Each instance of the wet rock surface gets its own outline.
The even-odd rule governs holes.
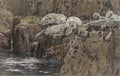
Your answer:
[[[120,37],[119,30],[120,32],[119,26],[120,24],[115,22],[110,22],[107,21],[103,22],[99,22],[91,24],[87,24],[87,26],[83,26],[83,28],[79,28],[78,30],[79,30],[78,34],[76,34],[69,44],[71,44],[68,52],[64,60],[65,63],[64,64],[61,69],[61,76],[95,76],[119,76],[120,74],[120,70],[119,72],[120,67],[120,63],[119,50],[119,35]],[[86,32],[83,31],[87,31],[87,35]],[[84,30],[80,30],[83,29],[84,27]]]
[[[18,53],[22,55],[20,56],[26,56],[24,55],[33,56],[35,44],[33,43],[36,41],[35,36],[41,29],[40,30],[39,18],[35,17],[27,17],[25,18],[20,19],[20,23],[16,25],[13,26],[15,26],[14,31],[13,39],[14,37],[13,41],[14,45],[13,43],[14,48],[13,46],[13,51],[14,53]]]

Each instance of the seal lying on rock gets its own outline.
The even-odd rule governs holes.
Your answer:
[[[120,16],[116,14],[113,13],[113,11],[108,11],[106,14],[106,18],[107,18],[114,21],[120,21]]]
[[[69,17],[66,22],[65,24],[62,24],[49,27],[46,29],[45,34],[48,34],[53,35],[51,34],[56,34],[60,36],[60,35],[63,36],[61,35],[69,36],[73,31],[73,30],[77,28],[77,27],[82,25],[82,22],[79,18],[75,17]],[[65,31],[65,32],[64,33],[64,31]]]
[[[66,25],[65,24],[61,24],[59,25],[55,25],[47,28],[44,33],[47,35],[54,35],[52,34],[56,35],[55,34],[58,36],[63,36],[64,35],[63,32],[65,28]]]
[[[65,28],[69,26],[68,24],[60,24],[58,25],[53,25],[48,27],[42,31],[37,34],[36,37],[37,38],[41,35],[43,34],[47,36],[53,36],[51,37],[55,38],[59,36],[64,36],[64,32]]]
[[[106,19],[106,17],[102,16],[98,13],[95,12],[93,15],[93,20],[97,20]]]
[[[40,34],[44,33],[45,35],[56,36],[69,36],[73,31],[73,30],[77,28],[77,27],[82,25],[82,22],[79,18],[75,17],[69,17],[65,23],[64,24],[54,25],[48,27],[44,30],[36,35],[37,38]]]
[[[68,36],[73,32],[73,30],[82,25],[82,22],[79,18],[75,17],[69,17],[66,22],[66,26],[68,23],[68,26],[66,30],[65,35]]]
[[[82,25],[82,21],[77,17],[71,16],[73,17],[69,17],[66,22],[67,23],[72,24],[76,24],[77,26],[81,26]]]
[[[51,13],[46,15],[41,19],[41,25],[44,27],[48,25],[50,26],[51,25],[56,25],[65,23],[67,18],[66,16],[62,14]]]

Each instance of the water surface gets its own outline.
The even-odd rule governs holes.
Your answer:
[[[31,57],[22,58],[18,57],[15,57],[11,55],[7,55],[6,53],[2,54],[0,52],[0,76],[59,76],[60,66],[60,64],[54,64],[46,63],[48,64],[43,64],[42,61],[39,60],[35,58]]]

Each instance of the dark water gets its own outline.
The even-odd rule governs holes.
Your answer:
[[[60,64],[49,64],[51,63],[47,64],[49,63],[45,64],[41,64],[41,61],[35,58],[31,57],[24,58],[14,57],[10,55],[11,56],[9,56],[5,54],[1,54],[0,52],[0,76],[59,76],[60,68]]]

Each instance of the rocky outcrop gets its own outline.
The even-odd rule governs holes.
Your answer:
[[[3,49],[5,50],[6,49],[10,49],[11,45],[10,46],[11,36],[11,31],[13,16],[13,14],[9,11],[5,9],[0,9],[0,52],[2,48]]]
[[[6,49],[10,49],[10,42],[11,36],[10,29],[6,26],[8,25],[2,24],[0,24],[0,47]]]
[[[120,47],[120,28],[120,23],[116,22],[108,21],[102,22],[88,23],[87,26],[85,25],[82,27],[78,29],[78,32],[74,37],[69,44],[70,44],[70,47],[68,52],[64,60],[64,64],[61,69],[61,76],[119,76],[120,74],[120,51],[119,53]]]
[[[20,54],[22,56],[33,56],[34,49],[33,48],[35,44],[36,38],[35,40],[35,35],[41,30],[40,25],[39,21],[40,22],[39,18],[35,17],[27,17],[19,19],[15,18],[18,19],[13,21],[17,21],[13,23],[18,24],[13,26],[15,26],[14,30],[13,41],[13,52],[17,54]],[[16,20],[20,20],[20,24],[19,21]]]
[[[69,47],[67,46],[69,45],[67,45],[70,39],[70,37],[66,38],[68,37],[62,37],[64,36],[53,38],[52,36],[46,35],[40,35],[40,36],[39,40],[40,38],[38,45],[38,52],[36,53],[37,55],[35,56],[39,56],[39,58],[49,61],[57,61],[58,62],[63,60],[66,55],[67,52]]]
[[[50,23],[46,24],[48,25],[52,25],[43,30],[39,33],[36,36],[38,40],[38,49],[37,56],[38,56],[43,59],[47,60],[62,61],[63,61],[64,57],[65,57],[67,52],[69,48],[68,44],[72,37],[76,31],[75,30],[76,28],[81,26],[82,25],[82,21],[78,18],[76,17],[72,17],[66,18],[63,14],[62,16],[64,17],[61,17],[61,15],[55,16],[59,18],[54,18],[54,16],[55,15],[51,15],[51,18],[52,18],[54,19],[50,19],[49,20]],[[55,24],[55,21],[52,21],[55,19],[57,21]],[[63,21],[61,23],[61,20],[65,20]],[[49,15],[51,14],[46,15],[45,17]],[[48,20],[44,20],[45,22]],[[44,17],[42,20],[43,22]]]

